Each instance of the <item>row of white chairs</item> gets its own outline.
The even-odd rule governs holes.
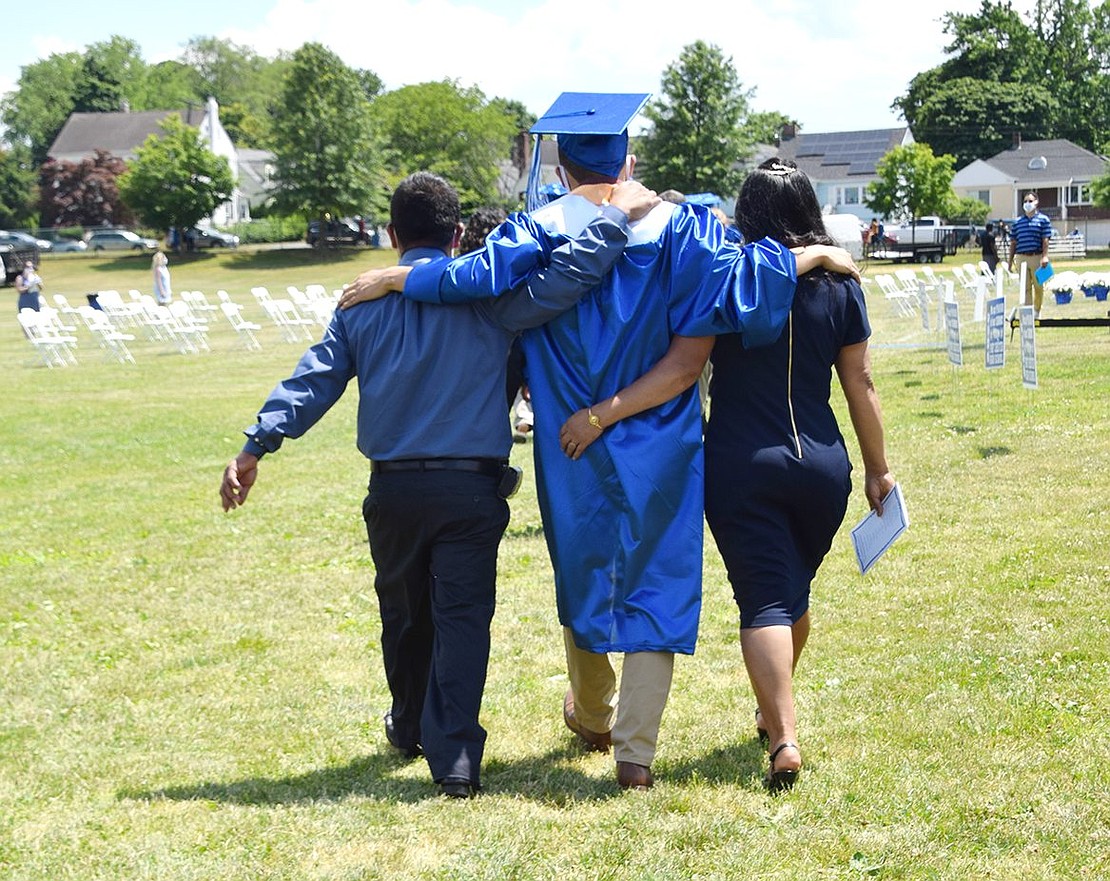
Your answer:
[[[874,281],[880,292],[888,302],[894,315],[907,317],[916,315],[919,307],[920,290],[924,290],[926,304],[932,304],[934,296],[943,300],[950,285],[953,293],[958,291],[975,298],[982,282],[990,295],[997,289],[997,277],[984,260],[977,263],[949,266],[950,275],[943,275],[929,266],[922,266],[917,269],[905,268],[896,269],[889,273],[879,273],[874,276]],[[999,262],[997,272],[1001,275],[1003,290],[1008,286],[1016,288],[1019,278],[1018,274],[1010,271],[1006,264]],[[867,280],[865,286],[871,283]]]
[[[50,368],[76,364],[77,328],[81,323],[97,342],[106,357],[125,363],[136,363],[128,344],[140,334],[150,341],[160,343],[187,355],[211,351],[208,335],[210,322],[222,315],[247,351],[259,351],[262,347],[257,334],[263,326],[244,317],[242,304],[235,303],[226,291],[218,290],[213,304],[202,291],[180,291],[175,299],[167,305],[160,304],[151,296],[133,288],[124,296],[110,288],[94,295],[98,308],[89,305],[73,306],[62,293],[53,295],[54,306],[50,306],[43,300],[39,311],[28,309],[20,314],[20,323],[44,363]],[[264,287],[253,288],[251,293],[288,342],[312,341],[314,326],[326,326],[331,319],[341,291],[328,292],[322,285],[308,285],[302,290],[292,286],[287,288],[288,297],[274,299]]]

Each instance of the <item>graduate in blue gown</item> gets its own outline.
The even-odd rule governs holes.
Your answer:
[[[738,333],[748,346],[776,340],[790,310],[796,278],[796,257],[780,244],[765,240],[741,248],[725,243],[724,229],[705,207],[662,203],[630,227],[628,245],[603,284],[546,327],[524,333],[525,369],[536,413],[535,450],[539,501],[554,569],[559,620],[564,625],[571,686],[563,711],[568,725],[595,749],[613,744],[621,786],[651,786],[650,768],[671,680],[674,653],[693,653],[700,611],[703,540],[703,476],[700,405],[693,385],[711,347],[711,334]],[[404,296],[429,302],[454,303],[501,294],[521,283],[536,267],[537,241],[561,244],[573,239],[602,210],[615,183],[631,175],[635,159],[627,154],[627,126],[648,97],[565,93],[532,131],[558,134],[562,171],[569,193],[529,215],[515,214],[488,238],[485,249],[446,264],[440,261],[401,275],[382,270],[363,274],[340,304],[341,308],[403,283]],[[662,364],[697,365],[659,405],[613,425],[612,414],[590,409]],[[576,412],[597,432],[597,441],[580,451],[563,449],[558,428]],[[619,703],[609,652],[625,652]],[[802,257],[808,266],[830,256],[818,249]]]

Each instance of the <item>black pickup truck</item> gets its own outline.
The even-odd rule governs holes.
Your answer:
[[[10,285],[22,271],[25,264],[30,261],[37,267],[39,263],[39,252],[37,248],[20,246],[0,243],[0,262],[3,266],[4,278],[4,285]]]

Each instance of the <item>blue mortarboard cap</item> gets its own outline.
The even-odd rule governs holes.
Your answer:
[[[529,131],[537,137],[528,187],[527,210],[533,210],[542,203],[538,197],[539,159],[538,137],[546,134],[557,134],[559,147],[574,164],[613,178],[619,174],[627,154],[628,139],[627,128],[649,99],[649,93],[598,93],[564,92]]]

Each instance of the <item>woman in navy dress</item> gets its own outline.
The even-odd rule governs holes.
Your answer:
[[[773,345],[747,350],[734,335],[718,337],[712,353],[713,372],[709,421],[705,439],[707,520],[724,561],[739,609],[743,657],[758,702],[757,729],[770,740],[770,767],[765,781],[774,790],[791,787],[801,766],[792,689],[793,671],[809,636],[809,587],[845,516],[851,486],[849,454],[829,402],[832,367],[836,369],[862,453],[865,493],[870,506],[881,513],[881,500],[894,485],[885,457],[881,411],[871,376],[867,342],[870,332],[862,290],[854,278],[818,270],[799,278],[788,326]],[[745,180],[736,204],[736,221],[747,242],[769,236],[791,247],[833,243],[823,225],[820,208],[809,179],[790,162],[772,158]]]

